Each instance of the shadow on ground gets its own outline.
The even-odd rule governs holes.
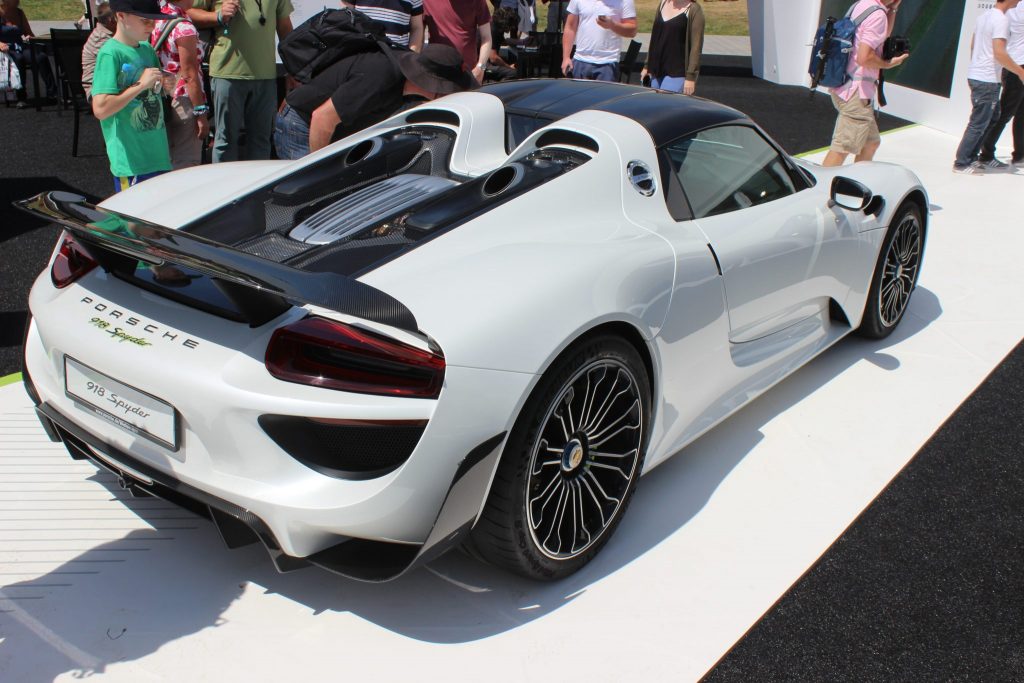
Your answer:
[[[16,680],[49,680],[64,672],[101,672],[112,662],[137,660],[175,640],[222,623],[224,612],[245,592],[276,594],[307,608],[314,614],[349,613],[406,638],[432,643],[466,643],[494,636],[546,617],[663,542],[696,517],[720,485],[763,438],[762,427],[860,361],[867,361],[889,372],[899,369],[899,361],[885,350],[922,330],[943,314],[940,303],[931,291],[918,287],[904,322],[890,338],[874,343],[851,337],[837,345],[642,479],[631,506],[613,538],[593,562],[573,576],[556,583],[538,583],[512,576],[455,551],[389,584],[366,584],[344,579],[314,568],[278,575],[263,551],[254,546],[231,552],[223,549],[213,526],[199,519],[195,529],[166,544],[152,543],[149,551],[132,553],[121,562],[98,565],[103,569],[79,582],[89,590],[52,588],[54,599],[13,601],[13,609],[0,617],[5,640],[0,645],[0,669],[13,664],[12,653],[32,652],[40,658],[16,673],[30,676]],[[126,543],[154,541],[166,532],[146,530],[88,552],[32,581],[5,586],[0,592],[7,596],[47,590],[46,585],[67,583],[64,573],[116,556]],[[124,502],[159,529],[162,523],[151,511],[161,501],[128,499]],[[114,499],[126,498],[108,474],[100,473],[94,478],[110,488]],[[274,624],[255,623],[248,627],[274,629]]]

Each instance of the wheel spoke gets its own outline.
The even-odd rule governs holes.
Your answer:
[[[563,451],[562,449],[554,448],[547,446],[547,440],[541,439],[537,456],[535,460],[534,466],[531,470],[534,476],[538,475],[543,468],[554,465],[556,466],[560,464]]]
[[[571,432],[567,429],[563,415],[559,412],[560,413],[556,413],[556,417],[557,417],[561,426],[564,437],[567,443],[571,438],[570,434]]]
[[[595,451],[591,450],[590,453],[591,456],[597,458],[599,457],[604,458],[621,459],[631,457],[635,457],[638,453],[638,449],[634,449],[625,453],[619,454]]]
[[[557,490],[556,486],[561,480],[560,476],[555,475],[549,482],[542,492],[536,496],[530,499],[531,506],[536,503],[536,501],[543,497],[548,496],[541,505],[539,511],[542,512],[554,494],[554,491]]]
[[[598,468],[603,470],[607,470],[615,472],[624,478],[628,480],[630,476],[628,472],[619,467],[614,466],[602,463],[595,462],[591,462],[590,467],[594,468]]]
[[[600,524],[602,528],[606,526],[606,522],[603,507],[597,497],[597,495],[589,482],[586,478],[580,480],[582,486],[585,486],[593,503],[594,507],[600,516]]]
[[[601,485],[592,471],[588,471],[587,475],[602,497],[617,506],[620,501],[619,499],[609,496]]]
[[[557,554],[561,552],[562,541],[561,540],[561,530],[564,518],[568,493],[568,486],[562,486],[559,498],[555,513],[552,517],[553,520],[551,528],[546,541],[550,541],[551,533],[554,533],[558,545],[553,549],[545,542],[548,549]]]
[[[624,413],[617,418],[607,423],[599,432],[592,434],[588,433],[588,437],[595,443],[604,436],[607,432],[618,424],[624,419],[632,416],[639,404],[639,399],[635,399],[628,407]]]
[[[582,489],[582,485],[578,479],[574,484],[575,490],[576,510],[578,515],[579,523],[578,531],[576,537],[581,539],[580,536],[585,535],[585,540],[579,548],[582,549],[590,545],[592,538],[590,533],[586,525],[586,517],[583,506],[584,499]],[[574,542],[573,552],[577,552],[577,547]]]
[[[589,435],[596,425],[601,424],[608,413],[614,405],[615,402],[622,396],[629,393],[629,387],[627,387],[613,396],[611,401],[607,403],[607,406],[602,406],[602,410],[584,429]]]
[[[598,389],[607,376],[608,372],[606,367],[602,367],[597,370],[602,374],[593,385],[592,391],[588,401],[586,401],[584,406],[585,410],[580,422],[581,427],[585,427],[589,422],[594,401],[596,400]],[[588,387],[590,374],[588,373]]]
[[[565,395],[565,410],[564,412],[568,419],[568,429],[570,434],[576,433],[577,425],[574,421],[572,413],[572,402],[575,396],[574,388],[571,385]]]
[[[619,396],[614,392],[619,382],[619,373],[617,372],[611,386],[599,407],[593,414],[587,423],[582,426],[584,431],[588,431],[592,429],[593,425],[600,423],[602,415],[609,403],[614,401]],[[623,391],[628,391],[628,388]]]
[[[638,430],[640,427],[640,423],[635,425],[624,425],[611,434],[597,441],[593,441],[590,445],[593,447],[601,446],[622,432],[630,430]]]
[[[577,514],[577,510],[578,506],[576,498],[576,488],[573,481],[567,487],[568,494],[567,507],[571,509],[570,528],[571,533],[570,546],[570,553],[575,551],[580,520]]]

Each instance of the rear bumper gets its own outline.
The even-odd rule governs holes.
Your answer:
[[[52,439],[62,441],[74,459],[86,459],[116,475],[120,485],[134,495],[153,495],[185,508],[213,522],[228,548],[238,548],[257,542],[262,543],[279,572],[284,572],[315,565],[346,577],[367,581],[385,581],[393,579],[438,556],[462,541],[471,529],[500,454],[506,433],[497,434],[470,451],[459,465],[430,533],[423,544],[399,544],[338,536],[335,543],[308,557],[295,557],[284,552],[280,542],[266,522],[254,513],[180,481],[114,447],[80,427],[49,404],[43,403],[35,408],[45,430]],[[31,387],[31,380],[26,376],[26,384]]]
[[[78,284],[56,291],[45,274],[34,286],[29,305],[34,316],[25,341],[25,363],[37,400],[107,446],[105,453],[123,453],[170,478],[255,514],[271,529],[282,551],[292,557],[308,557],[330,547],[343,537],[419,547],[427,538],[460,463],[473,448],[509,428],[534,378],[530,375],[451,366],[440,400],[360,395],[283,382],[268,375],[261,356],[275,325],[258,328],[227,322],[127,286],[97,270],[84,278],[90,288]],[[264,415],[318,420],[393,423],[413,420],[426,423],[414,449],[397,469],[368,479],[339,478],[305,463],[295,444],[274,439],[259,422]],[[179,422],[179,447],[177,452],[135,434],[81,406],[66,390],[66,360],[68,356],[126,385],[141,388],[175,408]],[[142,347],[114,342],[89,323],[99,301],[175,333],[199,340],[199,349],[187,349],[151,334],[153,346]]]

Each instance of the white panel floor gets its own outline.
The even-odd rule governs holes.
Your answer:
[[[310,569],[278,576],[260,549],[224,550],[212,526],[155,499],[125,501],[110,477],[69,459],[45,439],[18,384],[0,389],[0,681],[73,680],[92,673],[111,681],[186,680],[407,680],[411,679],[612,681],[652,679],[695,680],[708,670],[827,548],[1024,335],[1022,199],[1024,175],[953,176],[949,169],[957,139],[918,126],[886,136],[879,157],[915,168],[931,192],[934,213],[923,273],[907,318],[894,337],[880,344],[848,339],[641,481],[633,506],[602,555],[579,575],[551,586],[511,578],[455,552],[395,583],[369,586]]]

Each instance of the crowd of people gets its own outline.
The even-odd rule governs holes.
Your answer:
[[[1019,7],[1020,0],[998,0],[978,17],[972,38],[968,78],[972,109],[967,126],[957,149],[952,169],[956,174],[979,175],[994,171],[1008,171],[1024,167],[1024,7]],[[838,115],[831,145],[823,163],[827,166],[839,166],[852,154],[857,161],[872,161],[881,143],[874,107],[881,71],[899,66],[910,57],[909,52],[885,58],[883,50],[886,39],[891,36],[901,0],[856,0],[847,15],[859,20],[847,69],[850,79],[844,84],[829,90]],[[996,158],[996,144],[1011,121],[1014,147],[1008,164]]]
[[[536,25],[534,0],[418,0],[346,0],[342,3],[378,22],[394,49],[364,52],[340,59],[301,84],[288,76],[285,98],[279,103],[275,43],[292,33],[292,0],[112,0],[100,4],[82,55],[83,85],[102,129],[117,191],[161,172],[200,164],[212,130],[211,158],[214,163],[242,159],[296,159],[418,102],[516,76],[514,49]],[[1016,8],[1020,0],[999,0],[977,20],[969,77],[973,110],[953,167],[957,173],[977,174],[1024,164],[1024,8]],[[839,166],[852,155],[856,161],[872,160],[881,143],[874,106],[881,71],[901,65],[910,54],[883,57],[883,45],[892,32],[901,0],[854,0],[849,15],[860,18],[848,64],[849,81],[830,92],[838,118],[824,165]],[[572,78],[618,81],[622,40],[637,35],[635,0],[540,0],[548,6],[548,30],[561,31],[562,72]],[[697,0],[660,0],[640,79],[655,88],[691,95],[696,92],[705,32],[704,12]],[[0,51],[39,70],[50,96],[57,93],[49,63],[31,44],[32,30],[18,0],[0,0]],[[1014,146],[1010,165],[995,158],[995,144],[1012,119]],[[205,58],[210,68],[207,88],[201,67]]]
[[[1020,0],[998,0],[994,6],[978,17],[972,42],[971,62],[968,77],[972,101],[972,110],[968,124],[956,154],[953,169],[956,173],[976,175],[992,171],[1007,171],[1018,166],[1024,168],[1024,40],[1024,8],[1018,7]],[[1013,132],[1014,147],[1010,164],[998,160],[995,155],[996,145],[1010,118],[1014,119]]]
[[[357,0],[343,3],[379,23],[392,48],[357,53],[339,59],[300,84],[288,75],[285,97],[279,106],[275,39],[284,40],[292,31],[292,0],[111,0],[100,4],[82,55],[83,85],[102,129],[116,192],[162,172],[200,164],[212,128],[211,162],[245,159],[297,159],[421,101],[477,87],[482,81],[516,78],[514,52],[502,51],[502,46],[518,47],[536,26],[533,0],[462,0]],[[617,81],[622,38],[634,37],[637,29],[634,0],[541,0],[549,6],[549,30],[563,29],[563,71],[574,78]],[[657,48],[645,67],[655,87],[693,94],[703,41],[704,18],[695,0],[663,0],[652,41]],[[205,58],[209,66],[209,86],[205,88],[201,65]],[[6,7],[19,0],[0,0]]]

